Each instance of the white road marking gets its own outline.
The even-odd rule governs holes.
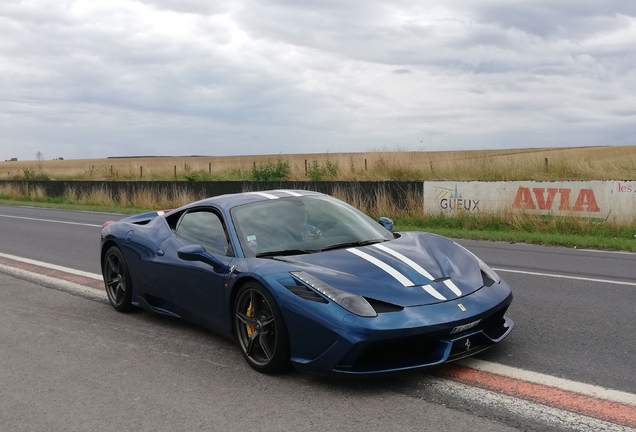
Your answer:
[[[50,269],[65,272],[71,274],[101,281],[103,280],[102,275],[96,274],[74,269],[53,264],[30,259],[17,256],[9,254],[0,253],[0,257],[9,259]]]
[[[47,219],[35,218],[19,216],[5,215],[0,215],[0,217],[28,220],[47,222],[75,225],[101,228],[102,226],[100,225],[83,223],[64,221],[55,220]]]
[[[632,255],[636,255],[636,252],[622,251],[606,250],[602,250],[588,249],[575,247],[555,246],[556,247],[535,245],[526,243],[515,243],[515,246],[522,247],[526,247],[529,249],[536,247],[542,247],[555,249],[559,248],[566,249],[570,252],[591,252],[601,254],[617,254]],[[462,242],[465,240],[470,242],[482,243],[480,244],[488,243],[488,241],[473,240],[463,239],[457,239],[456,242]],[[470,243],[470,247],[475,246],[479,246],[472,243]]]
[[[629,405],[636,406],[636,395],[606,388],[560,378],[531,371],[473,358],[457,361],[457,364],[481,371],[537,384],[543,385],[597,398]]]
[[[504,272],[522,274],[537,276],[551,277],[558,278],[595,282],[621,285],[636,286],[636,282],[616,281],[617,280],[602,279],[582,277],[563,275],[547,273],[535,272],[521,270],[498,268],[493,268],[493,270],[500,272]]]
[[[636,257],[636,253],[632,252],[624,251],[609,251],[603,250],[583,249],[576,249],[579,251],[589,252],[598,253],[617,254],[631,255],[635,255]]]
[[[124,216],[125,215],[121,213],[111,212],[101,212],[89,210],[72,210],[60,209],[45,207],[18,205],[17,208],[33,209],[49,211],[53,211],[57,210],[77,212],[94,214],[113,215],[120,215]]]

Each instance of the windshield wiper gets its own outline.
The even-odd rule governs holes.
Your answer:
[[[281,250],[261,252],[256,254],[255,257],[260,258],[268,257],[283,256],[293,255],[306,254],[317,252],[318,250],[291,249],[284,249],[286,250]]]
[[[320,251],[325,251],[329,250],[349,247],[353,247],[364,246],[378,243],[388,241],[384,239],[374,239],[370,240],[356,241],[339,243],[327,246],[321,249]]]

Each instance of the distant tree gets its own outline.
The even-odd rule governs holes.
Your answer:
[[[44,160],[44,155],[39,150],[36,154],[36,159],[40,162]]]

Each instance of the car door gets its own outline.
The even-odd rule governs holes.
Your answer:
[[[163,242],[160,246],[155,259],[157,272],[154,277],[160,281],[165,300],[172,305],[174,312],[184,318],[214,329],[224,329],[228,314],[224,301],[224,285],[228,276],[233,254],[221,214],[213,208],[195,208],[184,213],[176,226],[175,233]],[[179,257],[178,250],[189,245],[202,245],[214,260],[206,262],[185,260]]]

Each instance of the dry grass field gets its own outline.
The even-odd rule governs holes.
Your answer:
[[[360,153],[297,154],[234,156],[149,157],[78,160],[56,160],[0,162],[0,179],[105,180],[166,179],[231,180],[260,179],[257,174],[265,172],[265,178],[279,167],[284,169],[277,171],[278,178],[293,180],[449,180],[457,181],[476,180],[490,181],[503,180],[636,180],[636,146],[593,147],[424,152],[398,151],[376,151]]]
[[[269,156],[112,158],[91,160],[25,161],[0,162],[0,179],[107,180],[166,180],[176,178],[182,180],[235,180],[262,179],[274,175],[289,180],[580,180],[636,180],[636,146],[596,147],[442,152],[409,152],[403,151],[355,153],[276,155]],[[544,217],[517,211],[497,215],[461,213],[453,217],[423,214],[421,195],[409,196],[406,208],[398,208],[390,197],[380,192],[375,196],[363,196],[352,190],[337,188],[332,194],[373,216],[391,216],[404,229],[426,230],[453,237],[527,242],[541,244],[636,251],[636,220],[623,224],[576,217]],[[171,198],[152,188],[115,195],[104,187],[85,193],[68,186],[63,197],[47,197],[39,186],[0,184],[0,200],[60,205],[64,208],[100,209],[134,213],[160,208],[175,208],[203,197],[185,188]]]

